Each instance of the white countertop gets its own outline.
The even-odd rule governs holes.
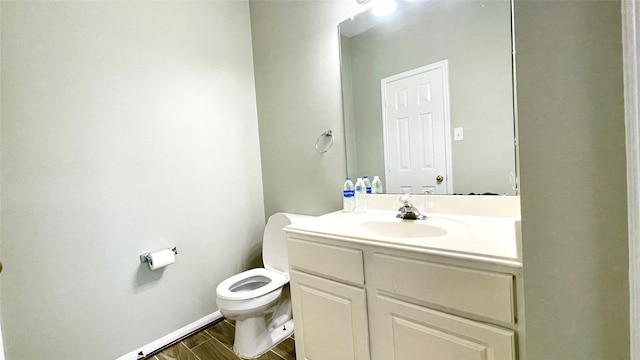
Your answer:
[[[439,255],[501,264],[521,268],[522,266],[520,224],[519,210],[515,215],[502,213],[491,216],[458,215],[449,213],[425,213],[429,218],[425,220],[403,220],[395,218],[397,211],[371,209],[363,214],[346,213],[338,211],[287,226],[283,229],[289,233],[303,234],[339,240],[434,254]],[[409,231],[410,236],[397,236],[392,231],[385,234],[377,233],[376,227],[385,227],[389,223],[411,222],[408,227],[427,225],[432,230],[430,236],[420,237]],[[392,224],[398,231],[406,229],[403,224]]]

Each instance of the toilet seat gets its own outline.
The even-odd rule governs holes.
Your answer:
[[[225,300],[245,300],[259,297],[280,288],[285,284],[289,282],[289,278],[284,274],[277,271],[263,268],[254,268],[235,275],[228,278],[220,283],[216,290],[218,298]],[[269,281],[265,284],[255,289],[240,291],[232,291],[232,287],[241,287],[242,284],[249,284],[253,282],[266,282],[265,280]]]

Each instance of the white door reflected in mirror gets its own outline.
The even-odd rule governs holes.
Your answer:
[[[381,83],[383,124],[383,139],[387,171],[386,175],[386,188],[388,192],[447,194],[453,192],[450,155],[451,151],[449,132],[450,127],[449,100],[448,62],[445,60],[404,72],[382,79]]]

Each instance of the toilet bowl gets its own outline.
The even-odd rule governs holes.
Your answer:
[[[293,324],[290,295],[288,286],[289,280],[289,273],[287,255],[286,235],[282,228],[309,216],[281,213],[277,213],[270,217],[265,228],[263,239],[263,256],[264,268],[254,268],[232,276],[221,282],[216,289],[216,302],[223,316],[236,322],[235,328],[234,351],[243,358],[254,358],[258,357],[288,337],[293,333]]]

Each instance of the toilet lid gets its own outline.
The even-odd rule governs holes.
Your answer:
[[[301,220],[313,218],[312,216],[301,215],[285,213],[276,213],[269,218],[264,231],[263,240],[263,261],[265,268],[276,270],[280,272],[288,274],[289,272],[287,253],[287,237],[283,228],[289,225]]]

